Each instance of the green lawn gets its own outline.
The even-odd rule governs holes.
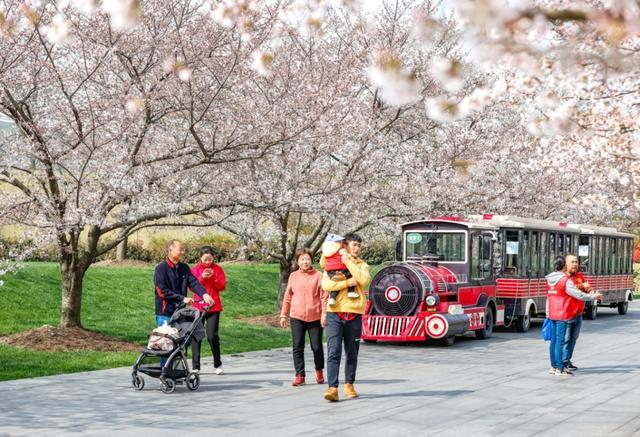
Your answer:
[[[82,306],[82,320],[85,328],[132,341],[143,345],[154,326],[153,268],[92,267],[86,274]],[[222,352],[226,354],[286,346],[290,344],[290,332],[286,330],[252,325],[238,321],[238,317],[275,313],[278,277],[278,265],[256,265],[228,265],[224,267],[228,278],[227,290],[222,295],[224,308],[220,329]],[[0,334],[11,334],[47,324],[58,325],[61,298],[59,274],[56,263],[28,263],[25,268],[5,277],[5,286],[0,288],[1,307],[0,316]],[[137,353],[86,352],[51,353],[32,351],[0,345],[0,380],[4,380],[132,365]]]

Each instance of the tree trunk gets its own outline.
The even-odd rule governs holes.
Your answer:
[[[279,287],[278,298],[277,303],[277,307],[278,313],[282,308],[283,300],[286,289],[291,271],[291,265],[287,262],[282,262],[281,260],[280,264]]]
[[[76,257],[69,257],[71,260],[64,260],[60,262],[62,289],[62,299],[60,325],[62,327],[82,327],[81,320],[81,312],[82,290],[83,279],[85,271],[79,266]]]
[[[127,257],[128,242],[128,238],[124,238],[118,245],[116,249],[116,260],[118,261],[122,261],[126,259]]]
[[[70,231],[67,235],[59,234],[60,251],[59,264],[61,275],[62,295],[60,325],[62,327],[77,327],[82,328],[81,319],[81,307],[84,275],[91,264],[95,259],[97,249],[97,245],[101,234],[100,229],[96,226],[91,226],[88,231],[86,241],[85,251],[79,250],[79,239],[82,229],[77,229]]]

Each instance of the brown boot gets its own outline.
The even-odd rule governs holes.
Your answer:
[[[329,387],[325,392],[324,395],[324,399],[325,399],[331,402],[335,402],[339,401],[339,397],[337,388],[333,387]]]
[[[346,383],[344,386],[344,393],[347,398],[352,399],[356,398],[359,396],[358,395],[354,388],[353,384]]]

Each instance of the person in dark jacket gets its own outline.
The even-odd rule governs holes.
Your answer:
[[[167,244],[167,258],[162,262],[156,266],[154,276],[156,325],[160,326],[167,322],[181,303],[188,304],[193,304],[193,299],[187,296],[187,290],[190,289],[197,295],[201,297],[209,306],[214,305],[214,300],[208,295],[206,290],[192,273],[188,265],[182,262],[184,258],[185,250],[184,246],[179,240],[170,240]]]

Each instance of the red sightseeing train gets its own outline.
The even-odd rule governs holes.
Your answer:
[[[486,214],[467,218],[441,217],[403,224],[397,255],[401,261],[385,267],[374,277],[369,288],[369,299],[363,319],[362,339],[367,342],[380,341],[423,341],[427,339],[439,339],[444,345],[453,345],[456,336],[471,331],[480,339],[490,338],[495,326],[514,326],[518,331],[525,332],[530,328],[531,317],[544,316],[546,301],[546,274],[550,272],[556,256],[568,253],[578,253],[582,269],[590,283],[605,295],[599,306],[617,307],[620,314],[625,314],[633,296],[632,259],[633,235],[619,232],[615,229],[506,216]],[[586,307],[586,318],[596,318],[597,305]]]

